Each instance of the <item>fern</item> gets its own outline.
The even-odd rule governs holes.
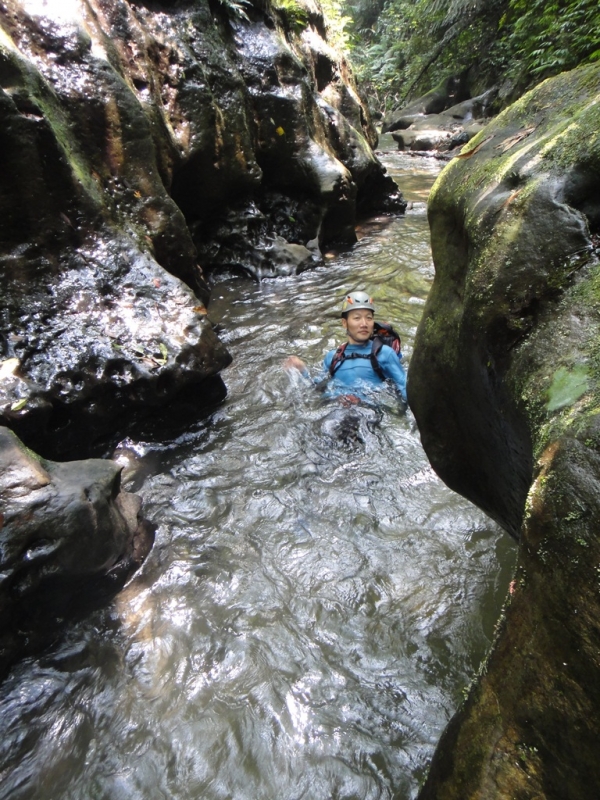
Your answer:
[[[308,27],[309,21],[309,15],[305,6],[295,0],[275,0],[273,3],[273,8],[281,12],[286,17],[291,28],[299,32]]]
[[[543,78],[582,63],[600,60],[600,3],[596,0],[340,0],[342,13],[351,18],[345,27],[346,38],[353,62],[359,74],[378,97],[397,103],[408,94],[423,94],[451,74],[457,75],[472,67],[486,85],[507,80],[520,92]]]
[[[219,0],[220,3],[231,17],[244,20],[249,22],[249,18],[244,7],[252,6],[251,0]]]

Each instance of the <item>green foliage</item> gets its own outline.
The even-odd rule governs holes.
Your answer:
[[[369,15],[358,13],[349,27],[350,52],[358,76],[378,98],[382,105],[390,105],[398,99],[399,83],[405,73],[412,49],[417,49],[416,41],[412,41],[413,36],[418,36],[418,16],[419,4],[407,1],[385,2],[378,18],[374,22]]]
[[[321,0],[321,5],[326,23],[328,40],[333,46],[345,52],[348,48],[349,44],[346,28],[352,21],[345,13],[343,0]]]
[[[308,26],[309,20],[309,15],[305,6],[296,0],[274,0],[273,4],[273,8],[282,13],[286,18],[290,28],[298,32],[302,31]]]
[[[250,0],[219,0],[220,3],[231,17],[247,20],[249,19],[244,6],[250,6],[251,4]]]
[[[425,92],[448,74],[461,72],[475,62],[484,63],[489,60],[490,42],[496,36],[499,22],[508,5],[508,0],[382,0],[380,12],[375,19],[367,14],[363,4],[367,0],[346,0],[346,10],[353,15],[353,22],[348,26],[352,59],[361,78],[366,81],[385,107],[397,104],[412,90]]]
[[[503,23],[504,37],[519,70],[538,79],[550,76],[584,63],[600,59],[600,7],[597,0],[533,0],[511,0],[509,11]]]
[[[548,400],[547,407],[548,411],[554,411],[573,404],[588,390],[589,384],[588,372],[585,365],[576,365],[570,372],[566,369],[562,367],[555,372],[552,383],[548,392]]]
[[[342,11],[352,19],[346,26],[348,46],[358,74],[384,109],[426,92],[447,76],[464,74],[472,67],[481,77],[480,90],[508,78],[521,92],[543,78],[584,63],[600,59],[600,5],[594,0],[342,0]]]

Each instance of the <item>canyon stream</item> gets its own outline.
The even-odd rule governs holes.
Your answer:
[[[124,440],[116,454],[134,454],[138,467],[130,486],[144,497],[145,514],[157,524],[156,544],[143,567],[110,605],[69,626],[59,642],[40,656],[20,661],[0,688],[0,799],[23,800],[403,800],[415,797],[438,739],[478,669],[494,635],[517,555],[513,541],[481,512],[442,484],[429,467],[412,414],[402,413],[392,392],[382,392],[381,414],[363,420],[352,438],[339,437],[331,406],[305,377],[281,368],[286,355],[300,355],[317,377],[324,353],[343,340],[339,311],[346,290],[367,289],[376,299],[379,320],[392,322],[400,333],[408,371],[416,329],[433,276],[426,212],[426,197],[441,166],[437,161],[393,151],[392,137],[383,137],[381,158],[410,203],[405,216],[370,220],[359,227],[359,243],[347,251],[326,254],[325,265],[294,277],[255,281],[224,275],[214,286],[208,313],[235,360],[223,374],[229,395],[220,405],[181,432]]]

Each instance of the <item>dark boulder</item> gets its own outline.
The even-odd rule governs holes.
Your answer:
[[[424,95],[399,109],[395,109],[392,113],[384,118],[382,126],[382,133],[405,129],[416,120],[424,115],[439,114],[457,104],[469,98],[464,82],[460,77],[450,76]]]
[[[93,460],[56,463],[41,459],[23,446],[11,431],[0,426],[0,675],[4,675],[8,667],[18,656],[35,651],[51,642],[66,621],[84,613],[117,592],[143,560],[152,545],[154,528],[140,517],[141,501],[137,496],[120,491],[120,467],[108,460]]]
[[[443,111],[441,115],[464,123],[476,119],[483,119],[489,116],[490,107],[498,93],[497,87],[492,87],[480,95],[467,99],[448,108]]]
[[[431,465],[449,486],[474,501],[519,541],[519,564],[494,646],[465,703],[442,738],[419,800],[452,800],[520,798],[587,800],[600,792],[600,737],[594,716],[600,703],[600,598],[598,572],[600,561],[600,298],[599,228],[600,220],[600,112],[597,100],[600,68],[596,65],[565,73],[541,84],[491,122],[444,170],[430,197],[429,214],[436,276],[417,335],[408,382],[408,394]]]
[[[474,122],[461,129],[457,132],[452,134],[451,138],[442,143],[444,144],[439,148],[444,151],[450,151],[458,147],[461,147],[466,144],[480,132],[484,126],[478,122]]]
[[[401,132],[394,132],[392,135],[393,139],[397,142],[399,150],[408,150],[420,152],[438,150],[449,143],[452,138],[456,135],[455,128],[448,130],[440,128],[433,124],[431,128],[423,126],[418,129],[412,127]]]
[[[117,428],[120,416],[146,413],[164,406],[186,387],[197,385],[199,407],[224,394],[218,373],[231,359],[214,333],[202,303],[182,281],[161,268],[149,254],[140,252],[133,242],[114,231],[103,231],[104,236],[88,236],[75,253],[68,250],[53,255],[36,249],[13,255],[0,266],[4,287],[4,304],[1,312],[4,324],[4,360],[0,367],[5,378],[0,382],[0,419],[46,455],[62,457],[84,452],[98,438]]]
[[[496,90],[492,88],[483,94],[455,105],[440,113],[402,117],[402,123],[396,127],[392,135],[400,150],[408,150],[423,151],[432,150],[447,151],[467,142],[488,122],[484,117],[490,101],[495,96]]]

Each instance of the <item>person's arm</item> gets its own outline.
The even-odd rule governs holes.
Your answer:
[[[378,356],[379,362],[383,372],[394,384],[400,393],[403,401],[407,403],[406,386],[406,374],[405,370],[397,356],[391,348],[387,346],[383,346]]]
[[[333,352],[329,352],[326,356],[324,360],[322,369],[319,375],[314,378],[311,377],[309,370],[305,362],[297,356],[290,356],[283,361],[283,366],[287,371],[296,370],[305,378],[312,381],[318,388],[323,389],[326,385],[329,379],[329,365],[333,357]]]
[[[332,350],[327,353],[324,359],[320,374],[312,378],[305,362],[297,356],[290,356],[283,361],[283,366],[287,371],[296,370],[305,378],[312,381],[319,391],[324,391],[328,385],[330,377],[329,368],[336,350]]]
[[[284,368],[287,370],[295,369],[305,376],[309,376],[308,368],[306,364],[303,360],[296,356],[289,356],[283,363]]]

